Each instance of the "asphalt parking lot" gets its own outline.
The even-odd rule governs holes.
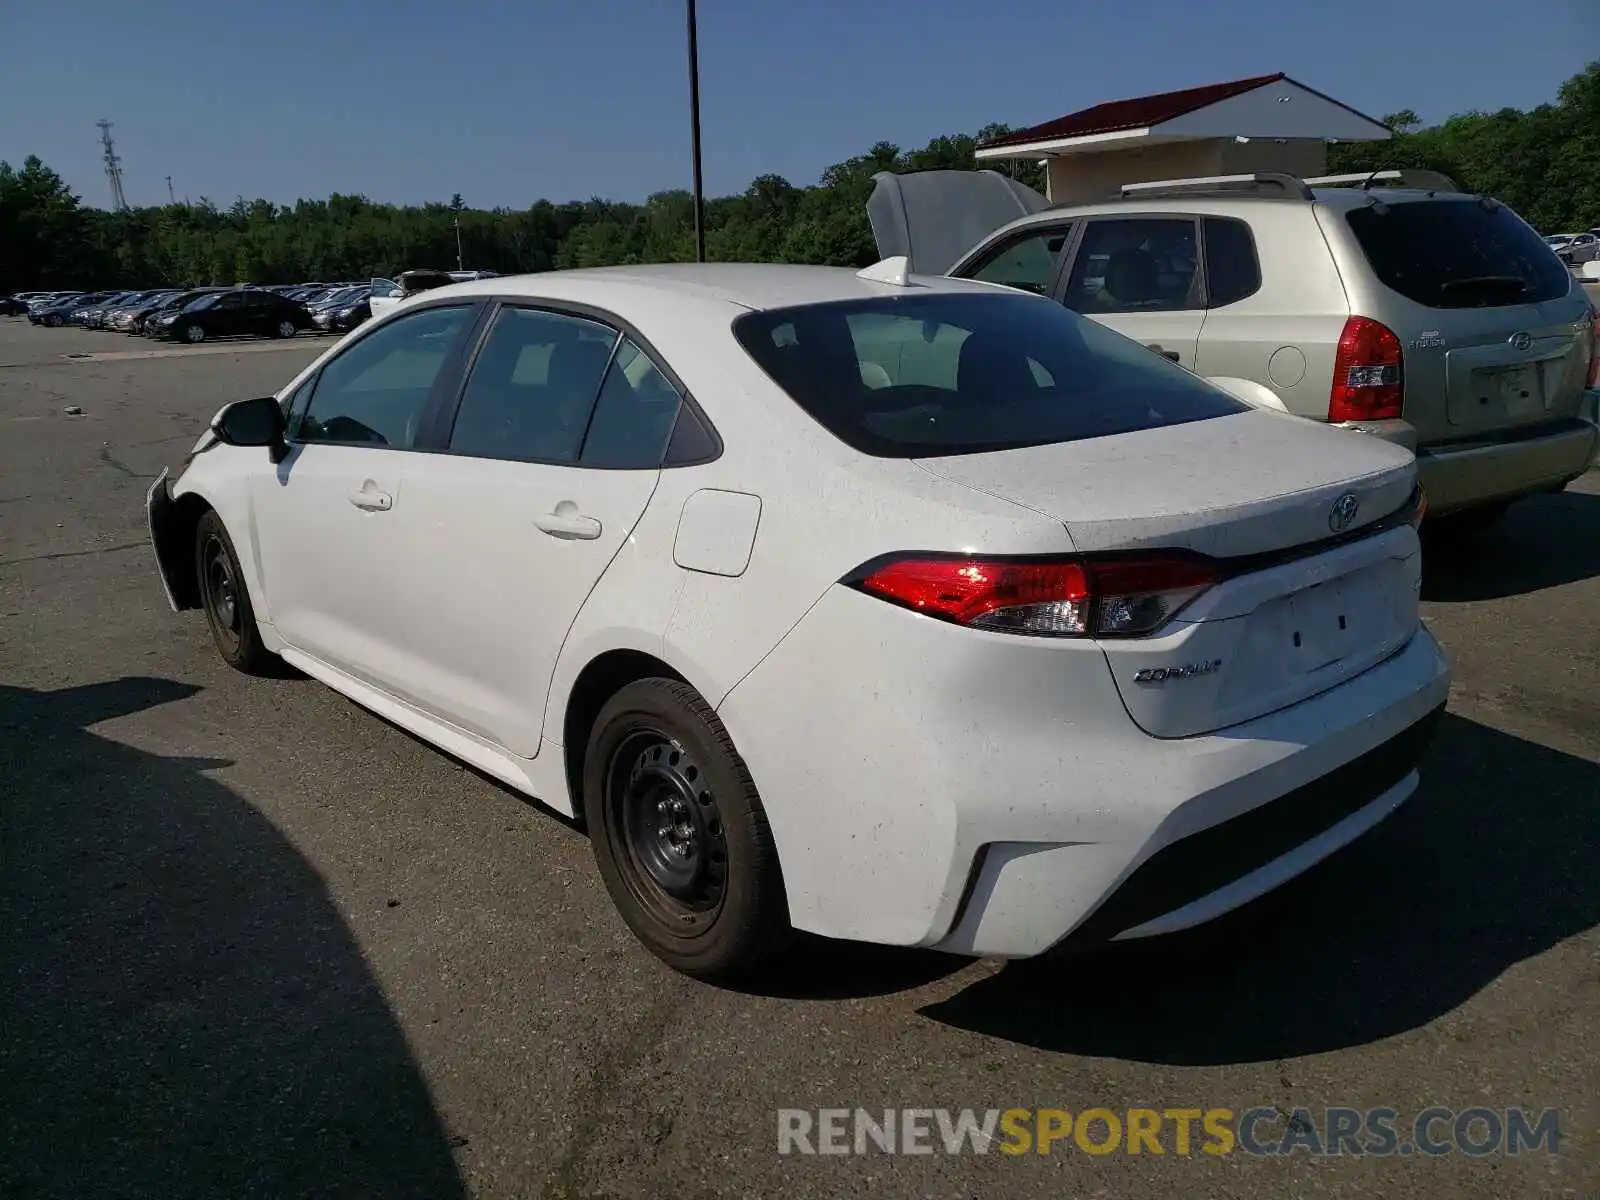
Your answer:
[[[1370,836],[1276,894],[1201,931],[1089,957],[1012,965],[812,942],[757,991],[719,991],[673,975],[639,949],[609,905],[580,832],[306,679],[248,680],[221,665],[201,617],[167,610],[144,536],[143,494],[224,401],[274,391],[328,342],[314,339],[176,347],[0,320],[0,1195],[24,1196],[975,1197],[1597,1196],[1600,1183],[1600,474],[1518,508],[1492,536],[1429,558],[1425,614],[1456,662],[1455,689],[1417,797]],[[1560,1153],[1345,1158],[1088,1154],[1065,1140],[1050,1155],[780,1156],[779,1108],[1306,1108],[1390,1106],[1408,1117],[1433,1106],[1562,1109]]]

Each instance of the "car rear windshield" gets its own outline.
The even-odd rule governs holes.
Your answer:
[[[809,415],[854,449],[878,457],[905,458],[956,455],[1094,438],[1219,417],[1243,411],[1247,407],[1156,353],[1047,299],[997,292],[993,294],[948,292],[854,300],[755,312],[737,318],[732,329],[744,349]]]
[[[1544,240],[1508,209],[1471,199],[1440,199],[1361,207],[1348,212],[1346,219],[1378,279],[1389,288],[1418,303],[1435,308],[1494,307],[1551,300],[1566,296],[1572,285],[1571,275]]]

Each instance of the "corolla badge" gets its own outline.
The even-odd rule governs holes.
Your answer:
[[[1359,508],[1359,500],[1354,492],[1346,492],[1335,501],[1329,513],[1328,520],[1329,528],[1336,533],[1342,532],[1351,526],[1357,515]]]
[[[1188,679],[1215,673],[1220,669],[1222,662],[1221,658],[1170,667],[1146,668],[1137,671],[1133,677],[1134,683],[1161,683],[1171,680]]]

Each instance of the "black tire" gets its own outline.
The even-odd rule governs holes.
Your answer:
[[[295,337],[298,332],[298,327],[286,317],[276,325],[273,332],[274,336],[280,339],[289,339]]]
[[[59,315],[51,314],[42,319],[42,323],[47,327],[54,328],[62,327],[63,320]]]
[[[245,674],[270,675],[277,672],[277,657],[264,647],[234,545],[216,511],[206,511],[197,524],[195,547],[195,566],[201,603],[221,657],[231,666]]]
[[[717,715],[691,686],[674,680],[649,678],[626,685],[607,702],[597,717],[585,753],[583,784],[584,809],[599,870],[618,912],[645,946],[674,969],[700,979],[726,979],[744,974],[788,944],[791,934],[778,856],[762,804],[748,770]]]
[[[191,322],[183,327],[181,335],[185,342],[191,344],[197,344],[205,340],[206,333],[202,326]]]

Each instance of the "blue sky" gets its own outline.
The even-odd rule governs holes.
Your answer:
[[[108,203],[94,121],[110,117],[133,204],[162,202],[169,173],[181,198],[265,197],[282,202],[340,190],[403,203],[463,195],[472,206],[524,206],[541,197],[633,199],[690,182],[683,2],[669,0],[0,0],[0,160],[39,154],[93,205]],[[699,0],[706,185],[711,195],[739,190],[761,172],[811,184],[824,168],[884,138],[908,146],[998,120],[1025,126],[1104,100],[1281,70],[1374,116],[1409,106],[1431,121],[1464,110],[1540,104],[1600,50],[1600,2],[1589,0],[1351,0],[1299,4],[1276,0],[987,0]]]

